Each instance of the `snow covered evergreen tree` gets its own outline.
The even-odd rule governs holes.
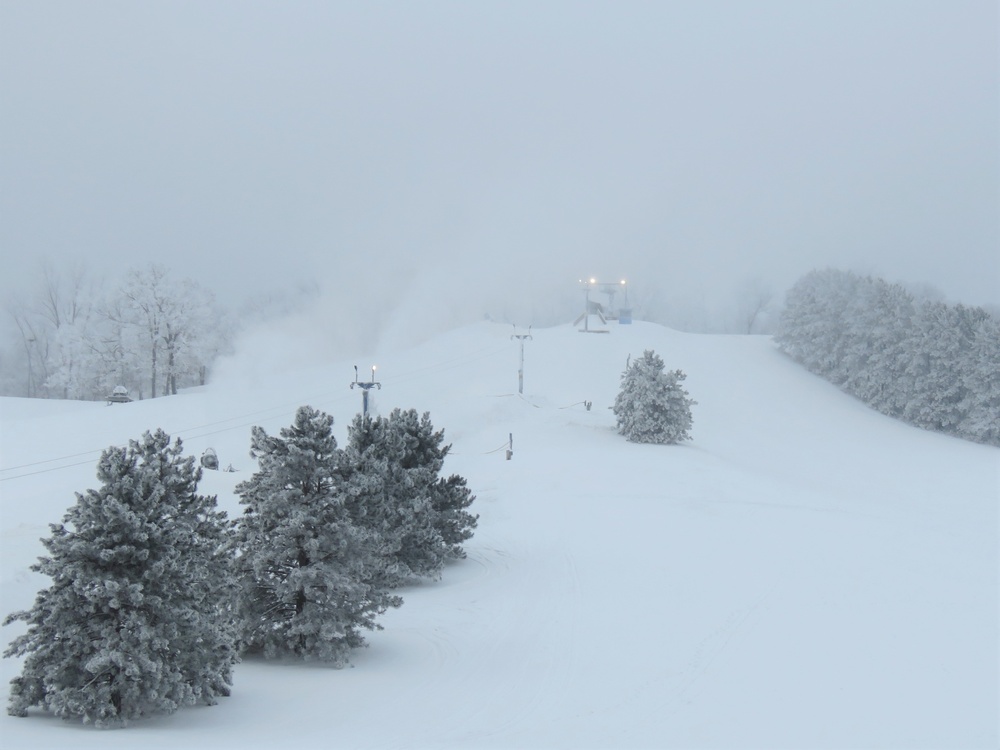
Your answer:
[[[431,502],[434,514],[434,523],[445,547],[445,554],[452,558],[464,558],[466,554],[461,544],[473,536],[479,517],[468,511],[475,498],[467,486],[467,480],[459,475],[453,474],[446,478],[441,477],[431,486]]]
[[[159,429],[124,448],[109,448],[100,457],[97,474],[102,488],[81,493],[60,524],[51,526],[53,536],[42,541],[49,552],[32,569],[52,578],[52,586],[39,592],[32,610],[10,614],[4,624],[23,619],[29,625],[26,633],[14,639],[4,656],[25,656],[22,674],[13,679],[8,712],[21,717],[37,705],[61,717],[112,727],[152,713],[169,713],[184,705],[215,702],[216,695],[229,695],[232,666],[237,658],[235,625],[228,595],[231,573],[230,525],[213,498],[195,493],[201,474],[192,457],[183,458],[180,439],[171,446],[169,436]]]
[[[641,357],[631,362],[621,376],[622,384],[613,407],[619,432],[632,442],[674,444],[691,438],[692,417],[691,406],[695,404],[681,384],[687,376],[680,370],[665,372],[663,360],[651,350],[646,350]]]
[[[418,417],[415,409],[403,411],[396,409],[390,414],[389,422],[403,437],[403,451],[400,462],[402,469],[411,475],[414,487],[422,491],[426,487],[430,501],[430,522],[441,540],[433,555],[443,561],[450,557],[465,557],[460,543],[472,537],[478,518],[466,510],[475,499],[467,487],[466,479],[458,475],[452,475],[446,479],[440,476],[444,461],[452,446],[444,444],[444,430],[434,430],[428,411]]]
[[[419,577],[436,577],[443,566],[443,540],[435,527],[429,489],[436,476],[436,467],[432,468],[421,462],[431,457],[418,455],[421,448],[407,432],[400,420],[400,409],[395,409],[388,418],[357,416],[348,428],[349,482],[350,508],[355,521],[379,536],[381,551],[381,579],[387,586],[395,587]]]
[[[847,368],[850,356],[846,335],[850,328],[850,307],[857,294],[860,280],[855,274],[829,269],[807,273],[788,291],[775,337],[782,349],[808,369],[839,385],[845,382],[850,375]]]
[[[298,410],[293,425],[280,431],[280,437],[269,436],[261,427],[252,428],[252,455],[259,461],[259,471],[235,488],[246,508],[237,528],[241,585],[240,596],[246,646],[270,657],[286,655],[318,659],[342,666],[351,649],[365,644],[360,630],[379,628],[375,618],[389,607],[399,606],[401,599],[391,595],[372,572],[380,567],[379,537],[368,528],[355,523],[348,510],[343,477],[343,455],[332,434],[333,417],[305,405]]]
[[[972,345],[966,353],[964,370],[966,401],[961,407],[966,415],[959,432],[962,437],[984,443],[1000,446],[1000,319],[986,313],[976,321]]]
[[[920,427],[986,443],[1000,445],[1000,393],[1000,340],[997,320],[985,309],[948,304],[935,298],[918,301],[901,285],[830,269],[808,273],[789,290],[775,342],[796,361],[882,412]]]
[[[350,505],[354,518],[380,536],[384,581],[391,586],[397,586],[414,577],[436,577],[447,559],[464,556],[460,543],[471,537],[477,521],[467,510],[474,499],[463,478],[455,475],[445,479],[439,477],[449,446],[443,444],[443,430],[434,431],[428,412],[420,416],[412,409],[404,411],[397,408],[386,418],[357,416],[349,427],[348,459]]]

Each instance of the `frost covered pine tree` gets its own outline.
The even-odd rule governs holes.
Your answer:
[[[919,297],[898,284],[889,284],[883,280],[830,269],[808,273],[789,290],[775,341],[791,358],[883,413],[920,427],[990,444],[1000,444],[1000,394],[1000,342],[997,320],[985,309],[948,304],[934,297]]]
[[[360,629],[377,629],[376,616],[402,603],[371,575],[377,567],[377,538],[369,529],[354,523],[347,509],[342,474],[343,455],[332,433],[333,417],[305,405],[297,411],[293,425],[280,430],[280,437],[270,436],[260,427],[252,428],[252,455],[258,460],[259,470],[248,480],[235,487],[246,509],[237,526],[237,542],[240,549],[240,597],[246,647],[270,657],[289,655],[344,665],[350,649],[365,645]]]
[[[437,577],[443,565],[443,541],[435,526],[429,490],[440,464],[427,465],[433,458],[425,453],[416,436],[408,433],[406,420],[400,409],[395,409],[388,418],[357,415],[348,428],[348,491],[352,517],[377,536],[380,553],[380,580],[389,587],[397,587],[417,577]]]
[[[404,411],[395,409],[388,420],[403,437],[403,451],[400,461],[401,467],[413,477],[413,485],[421,494],[426,492],[430,501],[430,523],[434,530],[436,540],[432,555],[441,563],[450,558],[465,556],[460,543],[472,537],[478,518],[466,510],[475,499],[469,490],[465,479],[457,474],[446,478],[440,476],[444,461],[452,446],[444,443],[444,430],[434,430],[428,411],[419,417],[415,409]]]
[[[191,457],[183,458],[180,439],[171,446],[169,436],[159,429],[124,448],[108,448],[99,459],[97,474],[102,488],[81,493],[60,524],[51,526],[52,536],[42,541],[49,552],[32,569],[52,578],[52,585],[38,593],[33,609],[8,615],[4,624],[24,620],[28,631],[14,639],[4,656],[25,656],[21,675],[12,680],[8,712],[21,717],[36,705],[64,718],[105,726],[123,725],[130,720],[200,702],[212,704],[218,695],[229,695],[232,667],[237,659],[235,622],[227,593],[231,578],[230,526],[214,498],[195,493],[201,474]]]
[[[446,556],[452,558],[465,558],[465,552],[461,544],[471,538],[478,523],[478,515],[470,513],[468,509],[476,498],[469,489],[465,478],[455,473],[446,478],[441,477],[432,485],[430,493],[435,525],[442,540]]]
[[[961,406],[967,416],[960,426],[958,434],[965,438],[988,444],[1000,446],[1000,320],[984,313],[976,322],[971,344],[965,356],[964,376],[966,380],[967,402]]]
[[[447,560],[465,555],[460,544],[471,537],[478,518],[466,510],[474,499],[463,478],[455,475],[445,479],[439,476],[450,446],[443,444],[443,430],[435,430],[427,412],[421,416],[415,411],[396,408],[386,417],[370,418],[358,415],[349,427],[348,464],[353,472],[349,479],[352,512],[358,523],[366,525],[381,537],[383,578],[389,586],[398,586],[412,578],[438,576]]]
[[[631,362],[621,376],[622,383],[613,407],[619,433],[632,442],[671,444],[690,439],[692,420],[691,406],[695,404],[681,384],[687,376],[680,370],[665,372],[663,360],[651,350],[646,350],[641,357]]]

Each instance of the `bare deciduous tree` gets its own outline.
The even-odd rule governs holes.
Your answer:
[[[208,367],[230,339],[225,320],[215,306],[213,294],[192,280],[172,278],[165,267],[156,265],[129,271],[120,287],[107,296],[88,280],[82,268],[66,270],[42,264],[40,282],[29,302],[17,298],[6,306],[17,345],[17,362],[5,363],[3,382],[14,385],[13,393],[30,397],[103,398],[117,385],[123,385],[140,398],[174,394],[186,384],[204,383]]]

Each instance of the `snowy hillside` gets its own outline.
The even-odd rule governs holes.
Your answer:
[[[1000,450],[918,430],[879,415],[781,356],[768,338],[687,335],[642,322],[587,336],[570,327],[536,330],[525,346],[524,397],[517,396],[518,345],[510,327],[483,322],[380,357],[374,407],[427,409],[454,449],[444,469],[467,477],[481,519],[466,560],[447,568],[441,581],[403,589],[404,606],[387,614],[348,669],[248,660],[237,667],[233,695],[214,707],[190,709],[111,732],[79,727],[36,713],[26,720],[0,715],[3,748],[303,748],[996,747],[998,743],[998,517]],[[28,607],[47,580],[27,570],[43,549],[38,540],[74,500],[73,492],[96,486],[93,469],[100,451],[158,426],[183,439],[193,456],[211,446],[234,472],[207,472],[201,486],[234,515],[240,509],[231,489],[255,469],[247,453],[251,424],[276,433],[305,402],[335,415],[339,441],[362,399],[349,387],[355,362],[366,380],[370,363],[350,361],[276,374],[268,362],[231,361],[211,385],[170,398],[121,405],[0,399],[1,613]],[[610,409],[628,356],[650,348],[688,376],[685,386],[695,400],[693,440],[680,446],[634,445],[617,435]],[[20,665],[7,658],[0,665],[3,692]],[[3,629],[4,645],[23,627],[19,622]]]

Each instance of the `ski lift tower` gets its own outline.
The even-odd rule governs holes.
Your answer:
[[[524,342],[533,338],[530,332],[531,328],[529,325],[528,333],[524,334],[516,334],[511,335],[511,340],[518,339],[520,343],[520,357],[518,375],[518,390],[519,394],[523,394],[524,351]]]
[[[596,314],[603,324],[607,324],[608,320],[618,320],[621,325],[631,323],[631,310],[628,306],[627,285],[625,279],[618,282],[599,282],[594,278],[579,280],[585,296],[585,307],[583,312],[573,325],[578,325],[581,321],[585,324],[581,332],[607,333],[609,329],[591,329],[589,325],[590,314]],[[607,307],[598,302],[591,300],[591,289],[608,295],[608,302]],[[619,308],[615,306],[615,296],[619,291],[623,291],[625,303],[623,307]]]

